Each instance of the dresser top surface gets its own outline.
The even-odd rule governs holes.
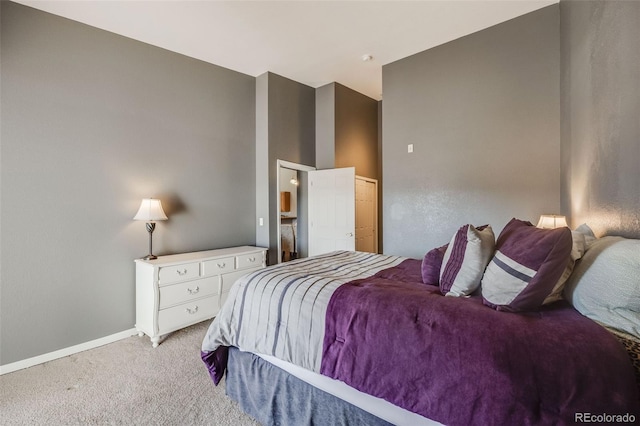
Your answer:
[[[251,246],[241,246],[235,247],[218,249],[185,253],[171,255],[159,256],[156,260],[135,259],[135,263],[148,264],[153,266],[206,260],[212,258],[216,258],[254,253],[268,250],[266,248]]]

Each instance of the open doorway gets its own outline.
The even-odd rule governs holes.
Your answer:
[[[280,241],[281,247],[279,252],[281,262],[286,262],[299,258],[298,246],[297,229],[299,212],[298,211],[298,190],[300,182],[299,171],[283,167],[281,167],[279,176],[280,186]]]
[[[278,193],[277,200],[277,209],[276,213],[278,218],[277,240],[278,246],[278,263],[286,262],[307,256],[308,251],[307,208],[307,197],[306,192],[307,172],[316,168],[282,160],[277,160],[277,169],[278,173],[277,188]]]

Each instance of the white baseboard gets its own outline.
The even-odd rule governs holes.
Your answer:
[[[0,375],[6,374],[57,359],[77,353],[98,347],[124,339],[137,334],[137,330],[134,328],[121,332],[63,349],[41,355],[23,360],[4,365],[0,365]]]

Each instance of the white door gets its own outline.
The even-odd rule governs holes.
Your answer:
[[[312,171],[308,172],[308,212],[309,226],[308,255],[312,256],[338,250],[355,250],[355,167]]]
[[[356,239],[356,251],[378,253],[377,234],[377,181],[372,179],[365,178],[357,176],[355,181],[356,189],[355,193],[356,199],[356,205],[355,209],[356,213],[355,231]]]

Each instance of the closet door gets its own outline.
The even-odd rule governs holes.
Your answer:
[[[356,205],[355,209],[356,215],[355,227],[356,243],[355,249],[358,251],[376,253],[378,252],[377,229],[377,180],[356,176],[355,184]]]
[[[321,254],[337,250],[355,250],[355,167],[312,171],[308,172],[308,197],[309,239],[308,244],[309,256]]]

